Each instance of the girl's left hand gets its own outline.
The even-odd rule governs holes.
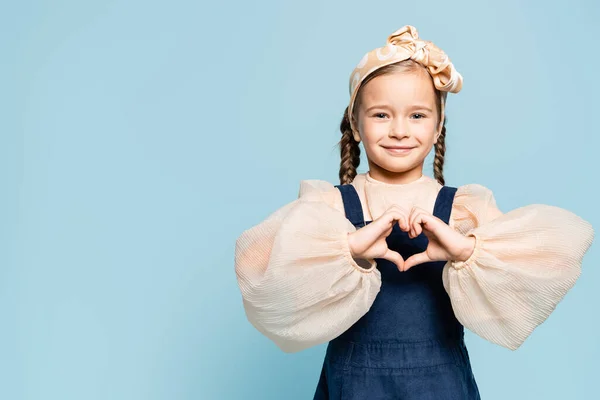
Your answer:
[[[405,261],[401,271],[406,271],[416,265],[428,262],[437,261],[466,261],[471,255],[474,249],[475,243],[475,237],[466,237],[453,229],[441,220],[424,210],[415,206],[411,211],[408,219],[409,237],[414,238],[418,236],[423,232],[427,237],[429,241],[428,247],[424,252],[416,254],[410,257]]]

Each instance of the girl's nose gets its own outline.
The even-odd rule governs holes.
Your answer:
[[[400,139],[409,136],[409,129],[408,124],[403,120],[405,119],[398,118],[393,120],[393,122],[390,126],[389,136],[392,137]]]

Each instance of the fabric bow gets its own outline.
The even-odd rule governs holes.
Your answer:
[[[412,26],[408,25],[401,28],[389,36],[387,40],[388,44],[404,48],[411,55],[410,58],[426,67],[431,75],[438,90],[455,93],[458,93],[462,87],[462,77],[454,68],[450,60],[446,54],[432,42],[419,39],[417,30]]]

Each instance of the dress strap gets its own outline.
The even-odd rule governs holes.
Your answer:
[[[335,187],[339,189],[341,193],[345,211],[346,218],[356,227],[362,227],[365,225],[364,216],[360,199],[356,190],[354,186],[350,184],[345,184],[343,185],[336,185]]]
[[[458,188],[443,186],[439,192],[435,202],[434,211],[433,215],[445,222],[447,224],[449,224],[450,217],[452,209],[454,198]]]

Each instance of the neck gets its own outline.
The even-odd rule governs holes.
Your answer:
[[[377,165],[373,163],[369,162],[369,174],[373,179],[384,183],[391,184],[406,184],[411,183],[420,179],[423,175],[423,164],[420,165],[410,170],[405,171],[401,172],[394,172],[386,170]]]

